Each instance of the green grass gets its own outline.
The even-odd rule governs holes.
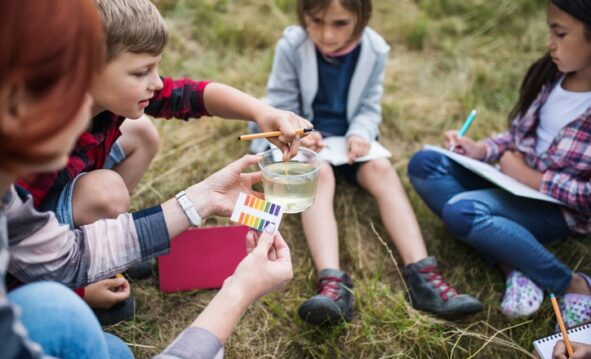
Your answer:
[[[225,347],[229,358],[523,358],[532,350],[532,340],[553,331],[553,312],[547,300],[532,320],[507,321],[498,308],[504,286],[502,277],[496,269],[486,266],[477,253],[455,240],[421,202],[408,183],[405,169],[409,157],[425,143],[438,143],[444,130],[459,127],[471,108],[478,107],[479,117],[470,130],[469,136],[480,138],[505,128],[507,115],[516,97],[522,76],[531,62],[543,53],[546,33],[544,1],[534,0],[419,0],[375,1],[371,26],[384,36],[392,47],[383,100],[382,142],[393,152],[392,163],[402,178],[418,217],[430,252],[438,257],[443,271],[450,282],[463,291],[478,296],[486,306],[483,313],[459,322],[447,322],[413,310],[404,299],[404,289],[396,264],[402,262],[390,243],[374,202],[366,193],[341,181],[335,204],[339,227],[342,266],[355,279],[356,315],[353,322],[329,329],[317,328],[304,323],[296,316],[299,304],[313,294],[315,276],[298,215],[286,216],[281,230],[292,249],[295,277],[287,289],[267,296],[251,306]],[[284,27],[295,22],[294,0],[161,0],[156,2],[167,20],[172,34],[171,42],[164,55],[161,73],[166,75],[210,79],[226,83],[258,96],[263,96],[275,45]],[[245,122],[204,119],[187,124],[180,121],[155,121],[161,135],[161,151],[132,197],[132,205],[136,209],[155,204],[173,196],[177,191],[205,177],[247,152],[247,144],[235,140],[235,136],[246,131]],[[164,295],[157,290],[157,278],[133,283],[133,289],[139,305],[136,320],[110,328],[131,345],[138,358],[145,358],[159,352],[195,318],[216,292],[207,291]],[[574,239],[564,243],[551,244],[550,249],[563,261],[576,270],[590,271],[586,239]],[[227,224],[227,219],[211,218],[206,225]]]

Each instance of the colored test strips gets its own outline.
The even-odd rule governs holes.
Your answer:
[[[283,212],[282,206],[270,202],[241,192],[234,208],[231,218],[232,221],[237,222],[260,231],[270,224],[274,224],[277,229],[280,223]]]

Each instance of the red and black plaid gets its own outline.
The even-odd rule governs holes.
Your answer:
[[[103,168],[113,145],[121,134],[119,129],[125,118],[105,110],[93,118],[91,128],[80,136],[65,168],[59,171],[41,174],[26,180],[20,180],[18,184],[25,188],[32,194],[37,208],[45,210],[54,210],[60,194],[68,183],[81,173]],[[162,78],[163,88],[155,93],[145,111],[149,115],[160,118],[175,118],[186,120],[203,116],[209,116],[204,104],[204,90],[209,82],[205,81],[195,81],[188,79],[173,80],[169,78]]]

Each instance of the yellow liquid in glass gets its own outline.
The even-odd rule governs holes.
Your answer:
[[[307,163],[292,161],[286,162],[277,162],[266,166],[265,170],[272,173],[267,173],[263,172],[263,183],[265,198],[269,201],[281,205],[286,213],[298,213],[303,211],[312,205],[314,198],[317,178],[319,173],[315,172],[315,167]]]

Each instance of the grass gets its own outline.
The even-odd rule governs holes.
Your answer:
[[[355,278],[356,314],[353,322],[328,329],[306,325],[297,316],[298,305],[313,294],[315,275],[298,216],[290,215],[285,218],[281,231],[292,248],[295,278],[287,289],[270,295],[252,305],[225,347],[229,358],[524,358],[532,349],[532,340],[553,331],[553,313],[548,300],[531,320],[507,321],[498,308],[504,286],[502,277],[496,269],[487,266],[473,250],[455,240],[421,202],[408,183],[405,167],[410,156],[425,143],[438,143],[444,130],[459,127],[471,108],[478,107],[479,117],[470,130],[469,136],[480,138],[505,128],[507,114],[515,100],[521,79],[530,63],[543,53],[546,33],[544,1],[426,0],[376,1],[371,25],[393,46],[384,84],[382,142],[393,152],[392,163],[402,178],[418,217],[430,252],[438,257],[445,275],[456,287],[481,299],[485,306],[483,313],[459,322],[447,322],[413,310],[404,299],[404,288],[398,269],[399,258],[389,241],[374,201],[362,191],[341,181],[335,205],[339,227],[342,267]],[[258,96],[263,96],[275,45],[284,27],[295,22],[294,0],[156,0],[169,25],[173,38],[163,57],[162,74],[223,82]],[[205,177],[247,152],[247,145],[234,139],[247,129],[244,122],[204,119],[187,124],[179,121],[155,120],[161,136],[161,151],[131,198],[134,209],[156,204],[171,197],[179,190]],[[159,352],[198,315],[215,293],[210,291],[170,294],[159,293],[155,278],[133,283],[133,289],[139,305],[135,320],[110,328],[131,345],[137,357],[146,358]],[[585,238],[548,246],[562,260],[576,270],[590,271],[589,252]],[[227,224],[227,219],[207,219],[206,225]]]

